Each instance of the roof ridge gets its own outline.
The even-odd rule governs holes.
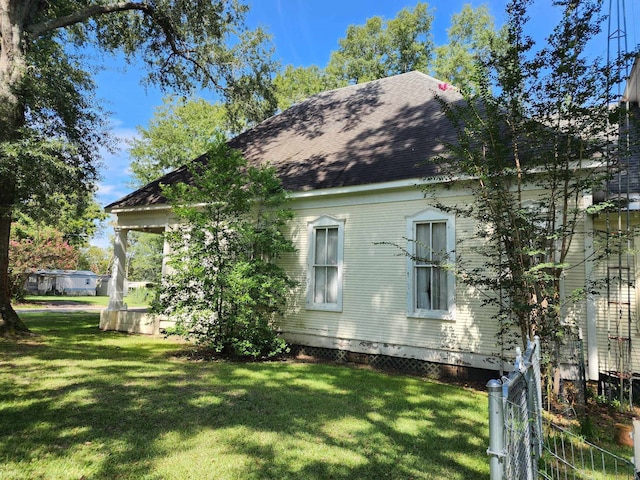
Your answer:
[[[306,99],[295,105],[298,105],[316,96],[326,95],[338,91],[342,91],[346,89],[353,89],[355,90],[369,86],[374,83],[387,83],[393,81],[397,81],[400,77],[409,76],[422,76],[436,84],[445,83],[449,83],[437,79],[419,70],[412,70],[412,71],[400,73],[381,78],[371,80],[364,82],[354,84],[350,84],[345,86],[323,91],[312,95]]]

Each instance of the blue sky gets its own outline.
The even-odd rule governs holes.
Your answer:
[[[314,64],[324,68],[332,52],[338,48],[338,40],[344,36],[349,24],[362,25],[369,17],[378,16],[393,18],[402,8],[415,6],[416,1],[395,0],[250,0],[251,8],[247,21],[249,27],[261,26],[272,35],[275,48],[275,59],[283,65],[308,66]],[[163,94],[155,88],[146,89],[139,83],[144,73],[138,66],[133,65],[126,68],[116,60],[107,59],[106,68],[96,76],[98,95],[104,102],[106,109],[111,112],[111,123],[113,131],[121,147],[117,154],[105,154],[98,199],[100,204],[105,205],[129,193],[129,160],[126,148],[126,140],[135,137],[137,126],[147,126],[157,106],[161,105]],[[452,14],[459,12],[466,3],[477,6],[483,3],[488,5],[498,25],[504,24],[506,0],[493,0],[485,2],[473,2],[469,0],[433,0],[428,2],[435,17],[432,32],[436,44],[447,43],[446,32]],[[530,34],[537,39],[543,39],[554,25],[559,13],[550,7],[551,0],[537,0],[530,10]],[[640,7],[635,5],[636,0],[630,0],[627,4],[627,34],[630,47],[639,41],[635,31],[636,19],[640,19]],[[103,234],[91,243],[105,247],[112,230],[108,227]],[[606,54],[606,33],[594,48],[595,54]]]

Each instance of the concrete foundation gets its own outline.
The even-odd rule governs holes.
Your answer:
[[[163,329],[173,325],[175,323],[166,320],[157,315],[150,314],[144,309],[120,310],[107,310],[101,310],[99,328],[102,330],[108,330],[132,333],[154,335],[159,335]]]

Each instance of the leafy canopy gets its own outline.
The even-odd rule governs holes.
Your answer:
[[[473,65],[476,60],[486,60],[490,50],[504,49],[504,32],[496,31],[493,18],[486,6],[472,7],[466,4],[462,10],[451,18],[451,26],[448,30],[448,43],[435,47],[432,38],[431,29],[434,16],[427,3],[418,2],[414,8],[403,8],[392,20],[376,16],[366,20],[365,25],[349,25],[345,37],[338,40],[339,48],[333,52],[327,65],[323,69],[317,66],[297,67],[289,65],[278,73],[274,81],[278,108],[282,110],[316,93],[354,83],[360,83],[415,70],[430,74],[459,88],[476,88],[472,78]]]
[[[274,80],[274,85],[278,108],[284,110],[297,103],[317,93],[342,87],[347,85],[346,81],[340,80],[328,73],[326,69],[321,69],[314,65],[307,67],[294,67],[291,65],[287,65],[284,70],[279,71]]]
[[[212,141],[225,132],[227,126],[227,115],[224,107],[220,104],[212,104],[201,98],[188,98],[169,96],[163,100],[163,105],[157,108],[147,127],[137,127],[139,136],[132,140],[129,152],[131,159],[130,167],[137,186],[142,186],[160,177],[169,171],[187,163],[206,152]]]
[[[155,283],[160,283],[162,273],[164,237],[161,235],[150,233],[131,231],[128,236],[127,260],[128,264],[127,275],[127,280],[138,281],[147,281]]]
[[[506,48],[505,41],[506,30],[496,31],[494,20],[489,11],[487,5],[481,5],[475,9],[469,4],[465,4],[460,12],[453,15],[451,19],[451,26],[447,29],[448,43],[435,47],[432,67],[435,78],[442,80],[462,89],[473,89],[479,86],[474,81],[472,73],[477,63],[486,63],[489,59],[492,51],[502,51]]]
[[[77,268],[80,270],[88,270],[100,275],[104,275],[109,274],[113,258],[112,248],[108,247],[99,247],[94,245],[90,245],[81,248]]]
[[[360,83],[414,70],[427,71],[433,48],[430,31],[433,17],[426,3],[418,3],[414,9],[402,9],[394,19],[385,20],[381,17],[371,17],[363,26],[349,25],[345,38],[339,40],[340,48],[331,55],[327,70],[335,78],[351,83]]]

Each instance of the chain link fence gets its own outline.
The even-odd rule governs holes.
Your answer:
[[[547,480],[576,480],[580,479],[607,480],[633,480],[637,478],[633,463],[586,441],[580,437],[550,422],[545,422],[544,428],[545,438],[542,458],[538,465],[539,478]]]
[[[491,380],[488,385],[489,395],[489,422],[490,444],[488,452],[490,457],[491,480],[515,479],[532,480],[537,479],[537,463],[541,455],[542,437],[542,408],[540,362],[540,342],[537,336],[533,342],[529,342],[524,355],[517,349],[514,371],[500,380]]]
[[[536,480],[540,478],[552,480],[591,479],[640,480],[632,462],[617,456],[585,441],[580,437],[550,422],[545,422],[543,430],[540,358],[540,342],[537,337],[529,344],[523,356],[518,350],[513,371],[499,380],[491,380],[487,385],[489,396],[489,447],[491,480]],[[636,457],[640,458],[640,422],[636,421],[634,438]]]

